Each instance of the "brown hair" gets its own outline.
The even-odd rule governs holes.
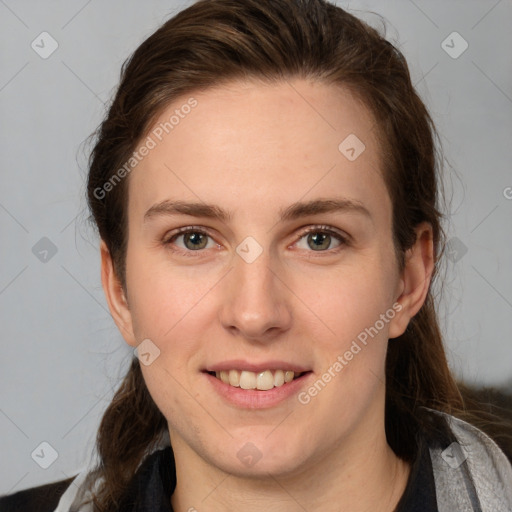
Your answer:
[[[437,260],[442,252],[443,234],[439,209],[439,160],[436,150],[436,132],[425,106],[414,90],[404,56],[374,29],[342,9],[322,0],[200,0],[169,20],[140,45],[122,69],[120,84],[106,117],[99,129],[95,146],[91,155],[88,182],[88,202],[100,235],[109,249],[118,278],[126,291],[125,274],[128,180],[122,180],[106,194],[97,193],[128,160],[159,114],[171,102],[187,94],[235,79],[254,79],[276,82],[298,77],[349,87],[369,107],[376,120],[382,148],[382,171],[393,205],[393,230],[399,266],[403,267],[405,251],[415,243],[414,228],[424,220],[432,225]],[[411,462],[416,453],[416,435],[420,428],[433,429],[424,407],[461,414],[464,402],[447,364],[431,289],[425,302],[402,336],[390,341],[386,364],[386,433],[389,444],[398,456]],[[104,415],[97,436],[96,448],[101,459],[94,475],[105,480],[93,499],[100,511],[115,510],[138,466],[167,427],[167,422],[152,400],[143,379],[138,360],[134,359],[124,380]]]

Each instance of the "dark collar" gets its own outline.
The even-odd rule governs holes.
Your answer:
[[[118,511],[127,512],[173,512],[171,504],[171,497],[176,486],[176,478],[174,458],[171,446],[155,451],[145,459],[137,471],[129,487],[129,492],[125,495]]]
[[[411,471],[406,488],[394,512],[438,512],[435,482],[429,448],[426,440],[420,437],[416,458],[412,466]]]
[[[176,478],[174,456],[171,446],[156,451],[147,457],[137,471],[130,486],[130,490],[123,500],[119,510],[125,512],[173,512],[171,504],[171,498],[176,486]],[[417,455],[412,467],[407,486],[395,512],[438,512],[434,478],[428,445],[425,439],[420,439]]]

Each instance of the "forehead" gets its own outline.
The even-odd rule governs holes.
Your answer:
[[[262,211],[262,205],[278,209],[302,199],[339,195],[361,202],[381,202],[384,208],[389,200],[380,170],[380,155],[374,119],[359,99],[348,90],[337,86],[302,80],[294,80],[270,85],[257,82],[235,82],[182,97],[176,100],[163,111],[141,143],[151,148],[130,174],[130,211],[139,217],[154,204],[167,199],[187,199],[215,204],[221,202],[226,209],[253,215]]]

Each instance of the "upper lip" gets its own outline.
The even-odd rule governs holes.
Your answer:
[[[258,363],[250,362],[243,360],[230,360],[213,364],[206,367],[204,371],[227,371],[233,369],[250,371],[257,373],[267,370],[274,370],[293,371],[297,373],[310,371],[310,369],[297,364],[278,360],[274,360]]]

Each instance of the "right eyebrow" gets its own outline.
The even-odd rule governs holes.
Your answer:
[[[169,216],[181,214],[198,217],[203,217],[221,220],[221,221],[226,222],[232,218],[232,214],[217,206],[204,203],[165,200],[152,206],[147,210],[144,216],[144,223],[154,217],[164,215]]]

